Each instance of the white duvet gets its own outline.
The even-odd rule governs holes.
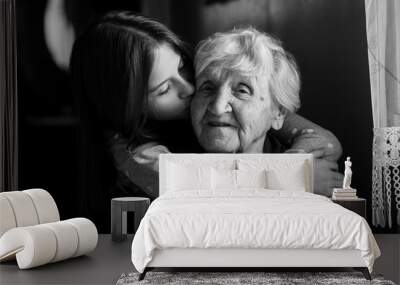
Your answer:
[[[132,261],[136,269],[141,273],[152,258],[155,249],[176,248],[271,248],[278,249],[282,248],[319,249],[359,249],[367,267],[372,271],[374,261],[380,254],[379,248],[365,219],[322,196],[304,192],[299,192],[258,189],[249,189],[232,192],[220,192],[218,197],[204,193],[200,194],[196,191],[187,191],[167,193],[157,199],[151,204],[136,233],[132,245]]]

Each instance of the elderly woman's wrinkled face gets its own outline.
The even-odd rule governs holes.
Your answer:
[[[191,114],[192,122],[197,138],[204,149],[209,152],[243,152],[247,153],[256,152],[262,152],[263,146],[267,132],[272,126],[277,129],[281,127],[283,119],[277,107],[273,104],[266,78],[262,76],[251,76],[245,75],[239,72],[216,72],[212,66],[208,66],[200,75],[196,80],[196,92],[191,104]]]

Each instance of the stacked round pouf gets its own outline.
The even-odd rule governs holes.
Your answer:
[[[0,261],[4,261],[16,258],[20,269],[26,269],[78,256],[83,255],[95,249],[98,239],[98,234],[95,225],[89,220],[85,218],[77,218],[61,221],[55,201],[49,193],[42,189],[29,189],[31,190],[20,191],[4,192],[0,193]]]

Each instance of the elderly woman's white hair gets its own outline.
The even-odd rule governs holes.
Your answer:
[[[276,39],[251,27],[250,28],[234,29],[228,32],[221,33],[217,33],[206,39],[200,42],[196,48],[195,61],[195,74],[197,79],[205,70],[211,69],[213,73],[229,72],[231,71],[240,72],[247,75],[261,76],[260,80],[268,80],[270,92],[273,100],[278,107],[282,108],[286,111],[295,112],[300,106],[300,100],[299,96],[300,84],[300,78],[298,68],[293,56],[284,50],[279,40]]]

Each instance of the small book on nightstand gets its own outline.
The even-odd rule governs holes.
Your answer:
[[[362,198],[357,198],[345,199],[339,198],[341,199],[332,199],[332,203],[333,202],[342,206],[343,207],[348,209],[356,213],[365,218],[366,218],[366,200]]]
[[[335,200],[357,200],[357,190],[355,189],[348,189],[338,188],[334,188],[332,195],[332,199]]]

